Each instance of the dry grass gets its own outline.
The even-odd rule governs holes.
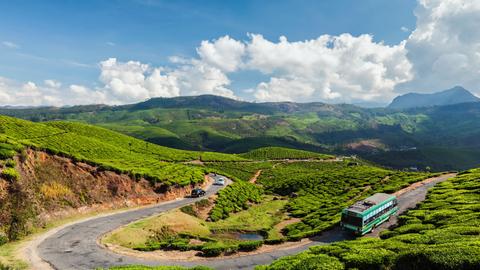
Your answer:
[[[72,195],[72,191],[67,187],[57,182],[52,182],[48,183],[45,183],[41,185],[40,190],[43,196],[47,199],[56,199],[71,195]]]

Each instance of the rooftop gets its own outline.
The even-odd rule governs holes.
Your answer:
[[[359,213],[361,213],[375,205],[376,205],[394,196],[389,194],[383,193],[377,193],[363,200],[357,202],[351,206],[347,208],[347,210]]]

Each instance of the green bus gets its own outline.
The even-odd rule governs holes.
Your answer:
[[[397,198],[393,195],[382,193],[377,193],[361,201],[359,201],[349,207],[342,210],[341,223],[341,227],[346,230],[351,231],[358,235],[363,235],[369,233],[376,227],[390,218],[390,217],[398,212],[398,205]]]

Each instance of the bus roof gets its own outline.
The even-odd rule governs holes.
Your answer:
[[[374,206],[390,200],[396,197],[393,195],[388,194],[384,193],[377,193],[363,200],[357,202],[346,209],[348,211],[350,211],[358,213],[362,213]]]

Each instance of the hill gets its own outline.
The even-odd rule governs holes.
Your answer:
[[[242,158],[232,155],[208,152],[198,152],[173,149],[149,143],[103,128],[79,123],[67,122],[57,122],[35,123],[8,117],[0,116],[0,141],[33,147],[38,150],[43,150],[53,154],[62,155],[107,169],[146,178],[154,183],[158,182],[168,185],[178,184],[183,185],[203,181],[204,170],[195,166],[186,165],[180,162],[195,160],[211,161],[242,160]]]
[[[479,165],[480,143],[480,102],[475,102],[443,106],[426,107],[397,110],[381,108],[369,109],[346,104],[302,103],[283,102],[273,103],[252,103],[207,95],[194,97],[158,98],[141,103],[122,106],[113,106],[97,105],[60,108],[0,109],[0,113],[38,122],[56,120],[82,122],[104,127],[154,144],[186,150],[211,151],[230,153],[242,153],[262,147],[277,146],[324,153],[332,153],[346,155],[355,154],[393,168],[406,168],[415,167],[422,169],[429,167],[433,170],[467,169]]]
[[[453,87],[454,88],[439,92],[428,94],[410,93],[396,97],[388,107],[392,109],[404,109],[420,107],[440,106],[445,105],[452,105],[461,103],[476,102],[480,101],[480,98],[476,97],[472,93],[460,86]]]

